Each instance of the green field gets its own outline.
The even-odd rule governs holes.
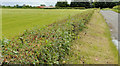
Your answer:
[[[20,34],[20,33],[24,32],[24,30],[33,28],[33,27],[37,25],[41,27],[43,27],[45,25],[52,24],[50,23],[56,22],[60,20],[62,20],[69,17],[69,16],[74,15],[83,11],[84,11],[86,10],[72,9],[50,9],[52,10],[48,9],[2,9],[2,31],[3,37],[7,37],[8,38],[13,37]]]

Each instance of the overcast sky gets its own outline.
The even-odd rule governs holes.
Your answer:
[[[56,2],[60,0],[58,0],[0,0],[3,2]],[[72,0],[68,0],[66,1],[70,1]]]
[[[12,6],[17,4],[21,5],[25,4],[35,6],[39,6],[40,4],[44,4],[48,6],[51,5],[55,6],[53,5],[55,5],[57,1],[58,1],[60,0],[0,0],[1,1],[2,1],[2,5],[11,5]],[[69,4],[71,1],[71,0],[67,0]]]
[[[2,5],[13,6],[17,4],[20,5],[26,4],[26,5],[39,6],[41,4],[45,4],[46,6],[53,5],[54,6],[57,2],[58,1],[62,1],[60,0],[0,0],[0,5],[2,2]],[[67,0],[70,5],[71,0]],[[120,1],[120,0],[116,0],[116,1]]]

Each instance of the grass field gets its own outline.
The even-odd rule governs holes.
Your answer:
[[[42,26],[50,24],[52,23],[63,19],[68,18],[68,16],[74,15],[83,11],[84,11],[86,10],[82,10],[76,9],[77,10],[73,9],[57,9],[53,10],[45,9],[2,9],[2,31],[3,37],[11,38],[12,37],[18,35],[24,31],[24,30],[33,28],[34,26],[39,25],[40,27],[44,27]]]

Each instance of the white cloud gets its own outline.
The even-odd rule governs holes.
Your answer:
[[[29,5],[38,6],[41,4],[43,4],[48,5],[46,6],[53,5],[54,6],[57,2],[58,1],[60,0],[1,0],[0,1],[2,1],[2,5],[12,5],[12,6],[17,4],[21,5],[25,4]],[[70,5],[70,1],[72,0],[67,0]]]
[[[3,2],[56,2],[60,0],[58,0],[0,0]],[[67,0],[69,2],[72,0]]]
[[[24,3],[25,4],[33,5],[36,6],[42,4],[46,4],[47,6],[51,5],[55,5],[55,3],[58,3],[56,2],[60,0],[0,0],[0,3],[1,1],[3,5],[13,5],[20,4],[20,5]],[[72,0],[67,0],[70,5],[70,1]]]
[[[42,2],[44,0],[2,0],[2,2]]]

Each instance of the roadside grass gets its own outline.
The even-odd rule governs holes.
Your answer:
[[[44,27],[44,25],[48,25],[61,20],[67,18],[69,17],[67,16],[71,16],[74,15],[78,13],[80,13],[84,11],[85,11],[87,10],[73,9],[2,9],[2,31],[3,37],[5,37],[10,38],[20,34],[21,33],[25,32],[23,31],[27,29],[32,29],[33,27],[37,25],[37,26]]]
[[[118,51],[115,46],[112,42],[111,35],[109,29],[109,28],[103,17],[99,12],[97,9],[93,15],[90,22],[87,25],[87,29],[85,29],[81,32],[79,33],[78,38],[78,39],[72,42],[72,47],[70,48],[72,48],[70,52],[71,52],[69,56],[65,56],[69,59],[66,62],[66,63],[71,64],[84,64],[82,63],[87,64],[118,64]]]
[[[104,8],[101,10],[113,10],[109,8],[108,8]]]
[[[118,9],[111,8],[113,9],[109,8],[105,8],[101,10],[111,10],[115,12],[120,13],[120,10]]]
[[[114,11],[118,13],[120,13],[120,10],[116,9],[111,9]]]

